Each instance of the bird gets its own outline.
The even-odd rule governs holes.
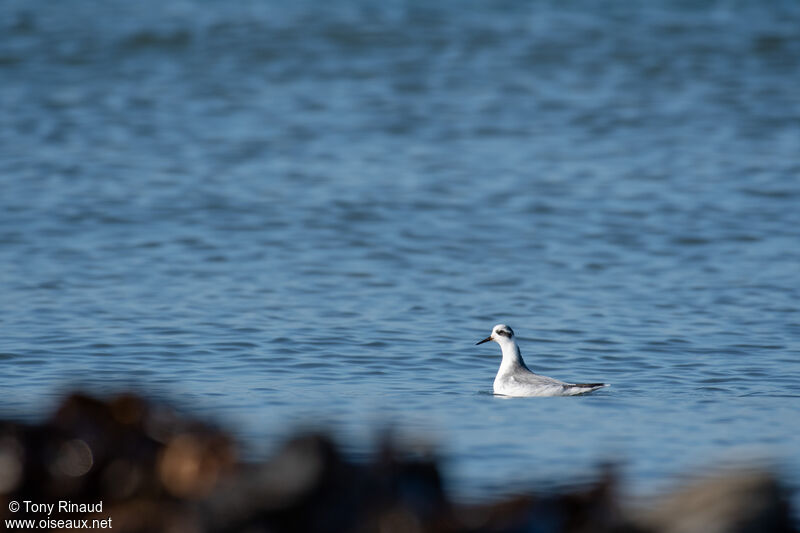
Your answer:
[[[510,327],[504,324],[498,324],[493,327],[491,335],[475,344],[478,345],[491,341],[498,343],[502,350],[502,361],[493,385],[493,391],[495,395],[518,397],[549,396],[572,396],[585,394],[611,385],[604,383],[568,383],[532,372],[526,365],[523,359],[513,331]]]

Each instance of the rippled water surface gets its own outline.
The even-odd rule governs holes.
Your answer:
[[[334,9],[313,3],[219,2],[57,2],[6,0],[0,6],[0,366],[3,416],[36,419],[74,385],[102,392],[139,387],[231,428],[254,455],[263,454],[296,427],[323,423],[359,452],[380,428],[395,424],[404,435],[436,443],[448,457],[448,480],[465,496],[536,480],[583,480],[600,460],[619,459],[630,482],[649,488],[680,472],[743,453],[773,457],[789,484],[800,485],[800,113],[800,7],[795,3],[720,2],[701,8],[675,4],[478,2],[339,2]],[[613,387],[586,397],[508,400],[490,395],[501,352],[495,344],[475,346],[498,321],[515,327],[526,361],[535,371],[568,380],[611,382]]]

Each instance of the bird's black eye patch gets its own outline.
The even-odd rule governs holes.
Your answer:
[[[501,329],[497,330],[497,334],[503,336],[507,337],[511,337],[513,335],[513,331],[511,331],[509,327],[505,329]]]

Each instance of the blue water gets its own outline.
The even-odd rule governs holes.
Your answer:
[[[554,483],[586,480],[600,461],[620,460],[629,485],[647,490],[667,485],[672,476],[741,456],[769,458],[789,485],[800,485],[800,102],[800,6],[793,2],[664,3],[562,2],[340,2],[330,8],[313,3],[162,1],[118,2],[5,0],[0,6],[0,408],[3,417],[38,420],[73,386],[104,393],[136,387],[231,429],[253,457],[262,457],[296,428],[323,424],[358,454],[369,449],[378,429],[394,425],[401,438],[433,444],[447,457],[447,480],[464,497],[492,495],[537,481]],[[611,382],[613,387],[585,397],[507,400],[490,395],[501,352],[495,344],[473,345],[501,321],[514,327],[530,368],[564,380]]]

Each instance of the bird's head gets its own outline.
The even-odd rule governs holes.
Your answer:
[[[475,344],[479,345],[489,341],[493,341],[499,344],[503,344],[508,341],[514,338],[514,333],[512,329],[508,326],[504,324],[498,324],[493,327],[491,335]]]

